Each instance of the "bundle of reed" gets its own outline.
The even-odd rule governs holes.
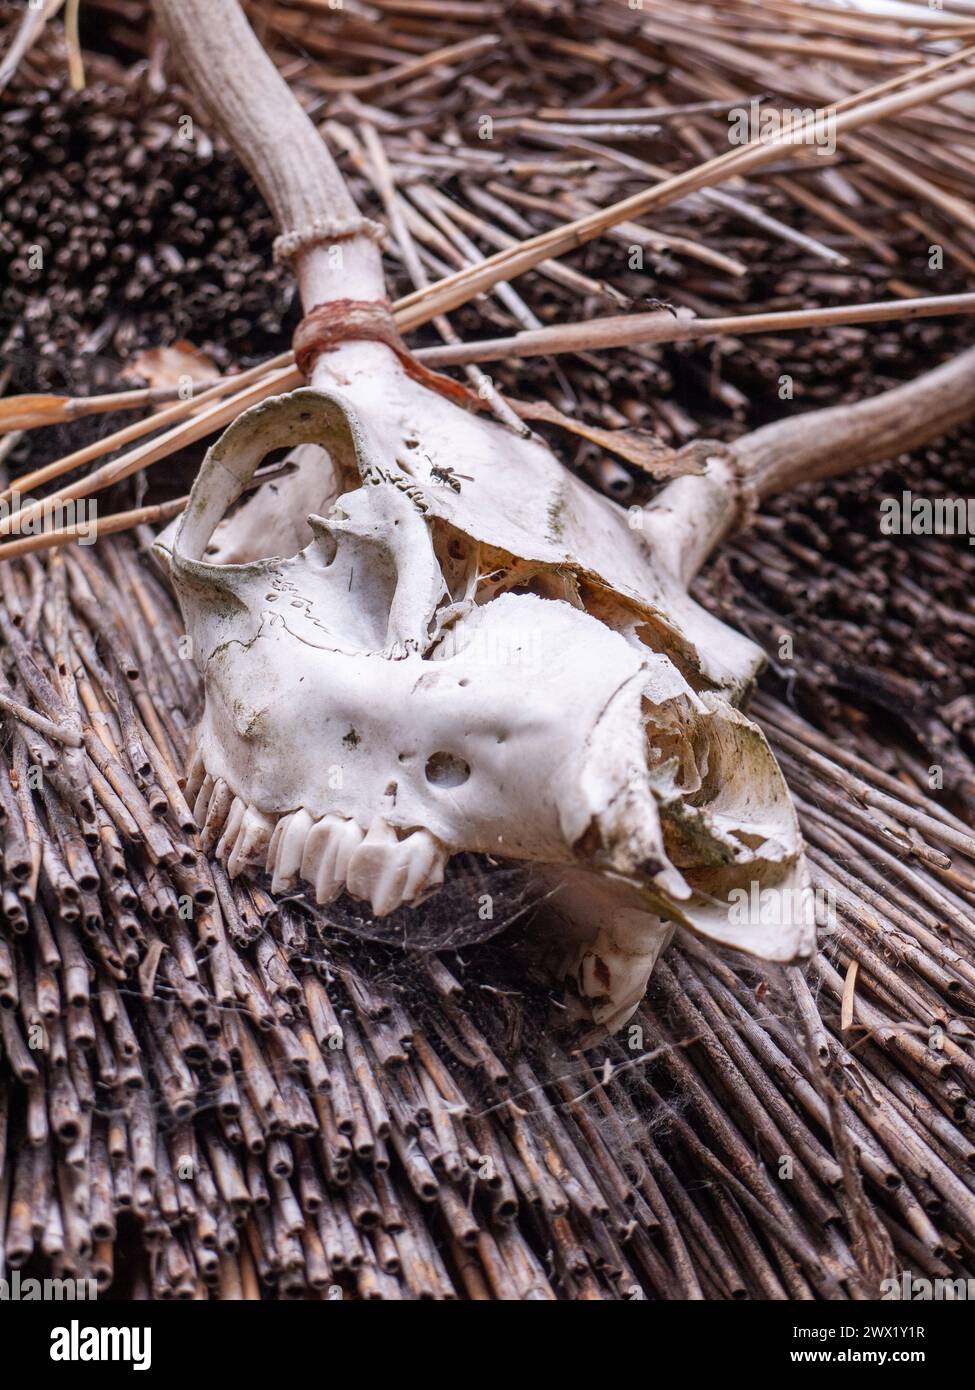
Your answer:
[[[944,498],[964,499],[970,486],[970,435],[835,484],[818,497],[800,494],[760,516],[751,532],[737,541],[701,583],[710,604],[729,614],[765,648],[782,688],[788,688],[790,700],[836,738],[854,737],[856,745],[884,770],[906,774],[920,787],[945,793],[970,817],[975,806],[972,759],[975,748],[975,646],[975,613],[972,596],[975,555],[964,537],[882,535],[877,528],[882,506],[927,505]]]
[[[513,6],[253,4],[249,10],[287,77],[332,146],[360,206],[390,227],[386,267],[401,290],[398,318],[437,368],[464,363],[483,392],[488,368],[501,391],[524,394],[526,353],[542,354],[541,395],[552,407],[600,431],[646,430],[659,446],[677,448],[697,437],[729,437],[778,413],[870,394],[967,342],[968,276],[975,263],[970,65],[962,24],[933,10],[919,30],[881,17],[818,9],[808,21],[801,5],[715,7],[697,3],[690,41],[667,3],[566,5],[521,1]],[[129,280],[141,287],[116,319],[94,299],[61,306],[52,338],[46,305],[66,292],[53,256],[8,290],[14,388],[27,390],[38,355],[61,364],[67,339],[124,358],[136,347],[191,331],[219,364],[251,364],[278,324],[289,325],[281,269],[256,270],[267,249],[269,223],[232,161],[189,95],[164,87],[166,47],[143,0],[93,0],[91,35],[103,48],[85,55],[88,107],[73,111],[65,84],[67,61],[58,25],[49,22],[17,65],[5,100],[16,120],[55,84],[60,95],[47,120],[126,122],[151,145],[146,183],[162,189],[135,235],[109,213],[120,161],[113,145],[74,160],[95,210],[94,241],[141,268]],[[200,440],[251,401],[297,382],[289,354],[278,354],[239,385],[248,391],[197,420],[203,401],[183,401],[152,424],[166,433],[83,486],[99,487]],[[835,110],[835,146],[729,145],[730,131],[759,95],[770,112]],[[566,456],[619,499],[640,498],[647,481],[619,433],[622,456],[585,443]],[[148,420],[88,451],[42,446],[52,480],[151,430]],[[50,233],[42,194],[8,213],[10,247],[24,249]],[[153,267],[144,256],[144,239],[160,247]],[[192,137],[185,139],[177,110],[191,118]],[[141,59],[129,70],[118,59],[127,50]],[[880,321],[903,325],[887,333],[868,327]],[[636,391],[632,382],[650,378],[654,391]],[[177,268],[166,247],[192,262]]]
[[[54,1269],[128,1297],[595,1298],[861,1298],[900,1268],[947,1278],[975,1273],[972,1161],[975,838],[964,820],[971,748],[959,692],[971,666],[956,550],[934,546],[883,549],[859,579],[849,574],[877,473],[775,504],[702,585],[702,594],[766,645],[778,670],[754,704],[798,799],[817,886],[832,904],[812,971],[775,971],[685,940],[665,958],[633,1026],[614,1041],[560,1030],[555,1002],[529,974],[517,927],[495,943],[414,958],[351,938],[298,900],[274,902],[260,883],[228,881],[197,834],[179,786],[199,693],[174,606],[144,558],[147,534],[0,563],[3,604],[3,917],[0,929],[0,1236],[6,1269]],[[251,5],[344,158],[362,204],[406,228],[389,253],[408,297],[410,260],[434,281],[725,146],[727,104],[771,83],[790,104],[836,98],[919,65],[914,36],[892,21],[820,10],[812,33],[799,5],[699,7],[693,26],[671,6],[432,4]],[[773,165],[721,190],[704,185],[682,204],[525,275],[455,312],[456,329],[506,338],[498,380],[613,431],[638,425],[674,445],[706,433],[729,439],[773,410],[781,374],[809,404],[841,402],[912,371],[965,333],[964,319],[867,331],[817,325],[809,309],[929,293],[927,242],[946,247],[938,294],[962,291],[970,246],[969,97],[957,92],[858,135],[852,159]],[[657,311],[642,344],[543,338],[562,358],[522,357],[513,336],[635,305],[648,293],[704,317],[783,312],[787,323],[715,332],[721,351],[666,339],[683,321]],[[912,642],[871,596],[882,574],[911,625],[935,575],[939,644]],[[139,0],[101,0],[115,44],[162,59]],[[582,445],[573,461],[620,495],[645,496],[649,480]],[[210,420],[148,419],[177,438],[146,450],[143,462],[208,434],[229,384],[248,390],[261,373],[217,388]],[[909,689],[850,681],[856,626],[875,664],[906,669]],[[895,741],[880,717],[907,695],[928,717],[919,746]],[[957,459],[932,450],[905,475],[908,485],[960,487]],[[923,139],[950,122],[954,162],[930,159]],[[484,101],[496,117],[494,141],[479,141],[469,115]],[[948,43],[963,25],[932,10],[929,40]],[[33,47],[17,74],[35,85],[44,52]],[[946,794],[932,788],[923,756],[944,765]],[[631,271],[629,246],[643,247],[652,275]],[[655,392],[635,394],[635,373],[655,372]],[[833,556],[813,529],[828,512]],[[796,639],[791,667],[780,653],[783,628]],[[892,174],[883,142],[908,151]],[[566,90],[587,92],[573,112]]]
[[[206,340],[214,316],[225,322],[236,349],[232,359],[226,344],[209,341],[210,355],[223,367],[249,354],[266,357],[285,324],[295,290],[284,268],[270,264],[271,219],[257,199],[240,195],[239,170],[224,150],[209,147],[204,136],[191,142],[180,136],[182,105],[166,87],[131,76],[105,58],[87,61],[88,86],[74,93],[55,46],[48,43],[0,94],[0,118],[8,135],[0,146],[0,250],[7,272],[0,298],[0,349],[11,368],[13,389],[91,392],[114,384],[121,366],[139,351],[175,339]]]
[[[975,836],[939,804],[831,743],[768,693],[757,706],[801,802],[818,886],[834,895],[835,915],[812,973],[770,971],[686,941],[656,973],[650,999],[620,1039],[582,1039],[525,1025],[553,1002],[525,978],[518,941],[410,958],[347,938],[299,901],[274,902],[258,883],[229,882],[198,839],[178,784],[197,689],[174,608],[135,546],[124,537],[84,550],[3,565],[4,683],[2,1010],[2,1246],[7,1269],[49,1269],[131,1297],[597,1298],[860,1297],[900,1266],[949,1278],[972,1271],[971,1105],[975,1082],[969,1023],[975,980]]]
[[[963,1269],[972,1231],[965,1176],[970,1147],[958,1125],[974,1075],[959,1014],[974,982],[969,870],[958,865],[957,845],[975,850],[966,830],[938,808],[919,809],[843,768],[810,751],[788,712],[769,703],[769,725],[796,754],[797,779],[832,777],[836,805],[808,826],[825,882],[839,884],[838,947],[860,965],[855,1004],[832,963],[816,967],[832,1037],[799,973],[791,974],[817,1056],[782,1021],[781,980],[754,989],[752,966],[723,962],[691,945],[660,972],[656,1000],[625,1039],[581,1051],[523,1032],[520,992],[490,986],[490,950],[466,987],[457,962],[431,957],[392,974],[293,904],[274,904],[258,885],[230,884],[201,850],[177,781],[196,692],[172,606],[129,542],[100,543],[104,571],[82,552],[3,567],[6,650],[2,983],[5,1259],[15,1269],[43,1258],[63,1277],[94,1278],[108,1290],[128,1217],[140,1225],[134,1295],[255,1297],[261,1289],[306,1296],[433,1297],[819,1295],[865,1288],[875,1271],[854,1249],[866,1212],[924,1269]],[[885,870],[899,850],[912,909],[891,901]],[[794,1161],[786,1197],[763,1165]],[[850,879],[850,851],[876,866]],[[944,916],[958,932],[950,950],[937,932]],[[887,963],[894,941],[905,971]],[[718,1179],[702,1190],[692,1173]]]

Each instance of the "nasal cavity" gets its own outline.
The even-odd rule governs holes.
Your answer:
[[[470,767],[462,758],[444,751],[438,751],[431,755],[427,761],[425,769],[426,778],[432,785],[449,788],[459,786],[466,782],[470,775]]]

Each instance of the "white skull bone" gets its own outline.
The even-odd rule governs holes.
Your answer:
[[[566,943],[559,969],[572,980],[575,1010],[615,1028],[633,1010],[674,921],[773,959],[791,959],[809,949],[810,924],[733,925],[727,908],[730,889],[758,881],[766,892],[793,892],[806,886],[800,839],[788,792],[761,732],[728,702],[745,690],[761,659],[756,649],[692,604],[679,573],[626,524],[625,515],[566,473],[542,445],[475,418],[398,374],[395,389],[358,410],[356,377],[339,390],[304,390],[264,403],[240,418],[209,453],[173,543],[172,572],[207,693],[192,788],[206,833],[233,872],[267,866],[278,890],[304,878],[323,902],[344,890],[369,901],[377,915],[420,900],[440,883],[447,856],[464,849],[549,865],[560,884],[552,900]],[[309,518],[311,540],[299,554],[236,565],[210,565],[204,558],[216,524],[272,448],[310,444],[324,446],[343,492],[329,516]]]

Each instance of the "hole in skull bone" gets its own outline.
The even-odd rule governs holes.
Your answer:
[[[438,751],[431,755],[427,761],[425,771],[426,779],[433,785],[447,788],[460,786],[467,781],[470,775],[470,766],[461,758],[446,751]]]

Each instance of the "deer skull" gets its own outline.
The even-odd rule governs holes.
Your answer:
[[[732,925],[728,893],[754,882],[774,894],[806,886],[799,833],[787,789],[761,732],[734,707],[762,662],[759,650],[696,607],[668,554],[665,509],[635,531],[622,511],[568,474],[542,444],[470,415],[392,367],[384,393],[364,371],[326,389],[304,389],[264,402],[239,418],[208,453],[172,543],[171,570],[207,695],[190,788],[205,838],[235,873],[265,867],[278,891],[303,880],[321,903],[346,891],[382,915],[436,891],[451,853],[480,852],[546,865],[559,960],[573,1010],[615,1028],[640,1001],[650,968],[677,923],[771,959],[791,959],[809,949],[810,925]],[[215,528],[269,450],[316,445],[328,455],[316,485],[331,510],[307,517],[307,544],[296,554],[225,565],[207,560]]]

